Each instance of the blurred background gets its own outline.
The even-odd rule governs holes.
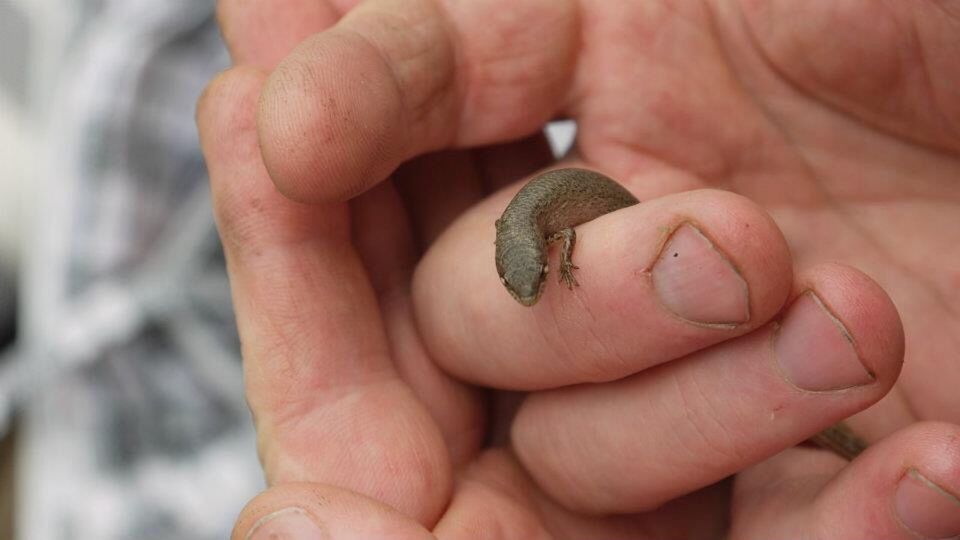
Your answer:
[[[213,17],[214,0],[0,0],[0,539],[58,540],[91,539],[226,539],[240,507],[263,487],[251,422],[243,398],[238,346],[222,258],[213,225],[207,183],[193,120],[195,100],[207,80],[228,63]]]
[[[206,174],[193,121],[195,101],[207,81],[229,63],[214,21],[214,0],[0,0],[0,540],[227,539],[239,509],[263,487],[252,424],[243,396],[240,358],[224,265],[212,218]],[[566,153],[575,133],[573,122],[561,122],[548,129],[556,154]]]

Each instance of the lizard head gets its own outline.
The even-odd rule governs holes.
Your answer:
[[[548,271],[548,266],[544,264],[541,266],[526,268],[513,268],[500,278],[503,284],[512,297],[525,306],[532,306],[537,302],[543,291],[546,281],[546,275]]]
[[[542,235],[531,226],[528,232],[527,227],[517,228],[501,219],[496,222],[497,235],[495,261],[500,280],[512,297],[524,306],[532,306],[537,302],[544,289],[548,270],[546,245]]]

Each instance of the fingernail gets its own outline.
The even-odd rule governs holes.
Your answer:
[[[662,304],[679,317],[696,323],[722,325],[735,325],[749,320],[749,296],[747,284],[724,254],[720,252],[706,236],[689,223],[679,227],[669,239],[652,269],[653,286]]]
[[[900,523],[910,531],[927,539],[936,540],[950,539],[960,536],[960,499],[924,477],[915,469],[909,469],[899,482],[895,496],[895,507]]]
[[[323,529],[318,526],[303,509],[292,507],[274,512],[261,518],[253,527],[247,536],[247,540],[319,540],[328,538]]]
[[[853,338],[842,324],[824,305],[814,293],[808,292],[799,297],[788,310],[774,343],[774,353],[782,372],[791,384],[801,389],[811,391],[831,391],[869,384],[875,380],[874,376],[862,363],[853,345]]]

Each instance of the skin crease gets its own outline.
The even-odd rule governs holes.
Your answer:
[[[849,264],[871,275],[895,301],[905,327],[906,355],[902,375],[888,396],[850,422],[871,441],[901,430],[890,442],[879,442],[826,489],[834,504],[812,503],[820,487],[843,466],[835,460],[761,466],[743,473],[731,500],[727,492],[698,492],[649,514],[604,519],[577,515],[556,507],[533,486],[508,451],[492,456],[468,445],[452,458],[466,486],[486,486],[487,491],[458,490],[447,512],[463,511],[468,497],[495,518],[504,507],[520,508],[498,523],[508,531],[522,523],[561,537],[719,537],[733,523],[732,539],[801,533],[812,538],[844,538],[842,520],[857,517],[829,513],[845,504],[862,478],[898,478],[888,463],[925,463],[940,483],[957,482],[957,461],[949,461],[960,421],[960,363],[955,362],[960,345],[960,276],[960,182],[960,112],[957,32],[960,8],[956,2],[780,1],[621,3],[585,0],[579,3],[551,2],[515,11],[516,19],[531,29],[511,44],[509,31],[471,40],[465,79],[497,80],[484,91],[455,95],[469,84],[447,81],[461,106],[455,123],[444,123],[453,104],[421,108],[420,122],[401,130],[408,147],[378,153],[384,171],[415,155],[440,148],[503,142],[530,133],[551,116],[570,116],[579,122],[576,158],[617,178],[645,199],[702,186],[730,190],[752,199],[772,215],[788,241],[798,269],[828,260]],[[410,314],[402,307],[419,246],[427,246],[458,215],[483,195],[547,164],[536,139],[515,146],[425,157],[405,166],[398,176],[438,166],[465,180],[422,194],[430,180],[374,189],[349,206],[332,204],[323,224],[331,238],[354,236],[395,350],[418,340],[401,331]],[[362,143],[354,158],[343,148],[325,158],[343,177],[341,189],[308,184],[310,165],[301,154],[285,155],[290,135],[270,130],[270,102],[265,98],[259,125],[266,165],[281,192],[295,197],[325,200],[364,190],[378,180],[358,165],[369,156]],[[256,383],[247,391],[257,419],[267,474],[276,482],[300,458],[291,448],[309,449],[321,436],[292,434],[296,420],[273,421],[284,400],[269,397],[270,385]],[[429,408],[450,413],[440,429],[450,442],[479,423],[472,391],[437,376],[434,384],[448,396]],[[263,55],[237,61],[266,67],[289,52],[273,50],[270,40],[226,32],[227,41]],[[799,476],[810,486],[808,499],[755,496]],[[420,397],[430,394],[413,364],[398,368]],[[264,506],[253,505],[241,516],[236,533],[241,539]],[[229,224],[230,201],[219,201],[218,216],[223,235],[242,229]],[[771,499],[779,502],[783,520],[754,521]],[[525,76],[532,67],[553,80],[546,95]],[[470,3],[446,6],[451,19],[470,20]],[[437,510],[405,510],[423,523],[436,523]],[[873,488],[880,508],[893,488],[887,484]],[[453,539],[451,519],[443,519],[435,533]],[[902,530],[891,528],[874,537],[909,538]],[[316,17],[313,32],[331,24],[336,16]],[[492,1],[476,7],[487,13],[505,12]],[[426,83],[413,94],[430,97],[432,87]],[[903,430],[920,420],[940,420],[951,424],[922,424]],[[538,22],[562,31],[536,33]],[[496,50],[526,53],[498,59]],[[287,89],[268,84],[265,95]],[[234,254],[232,280],[242,259]],[[304,503],[311,487],[293,499]],[[690,531],[693,515],[702,530]],[[245,353],[256,348],[246,337]],[[466,24],[468,33],[486,31]]]

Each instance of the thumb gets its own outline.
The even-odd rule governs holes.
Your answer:
[[[327,485],[308,483],[293,483],[273,487],[254,498],[242,511],[233,530],[232,540],[265,540],[281,538],[291,540],[360,540],[373,539],[410,540],[435,540],[433,536],[417,522],[386,505],[350,491]]]
[[[918,422],[875,443],[852,462],[848,463],[825,451],[798,447],[790,449],[738,475],[735,484],[730,538],[738,540],[781,538],[816,538],[822,540],[903,540],[960,538],[960,459],[960,426],[937,422]]]

